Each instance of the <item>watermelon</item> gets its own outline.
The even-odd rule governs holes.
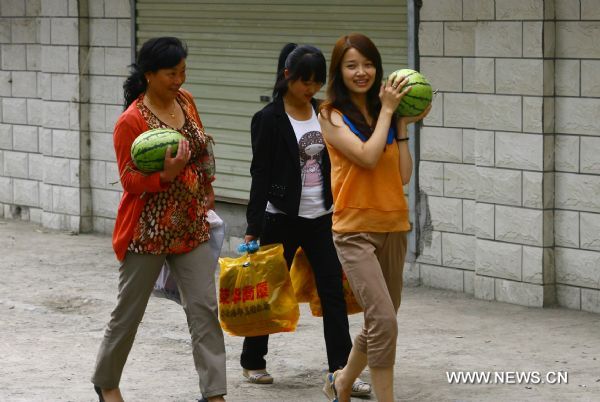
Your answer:
[[[161,128],[157,128],[146,131],[138,136],[131,145],[131,157],[135,165],[140,171],[147,172],[154,172],[163,170],[165,155],[168,146],[171,146],[172,156],[175,156],[178,148],[179,141],[186,138],[177,131],[171,129]]]
[[[390,75],[390,79],[397,75],[405,76],[408,80],[408,85],[412,86],[412,88],[402,99],[396,110],[396,113],[401,116],[416,116],[422,113],[428,106],[431,103],[433,94],[431,86],[427,79],[423,75],[416,71],[411,69],[401,69],[394,72]]]

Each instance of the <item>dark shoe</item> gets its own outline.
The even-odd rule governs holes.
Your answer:
[[[104,402],[104,399],[102,395],[102,391],[100,387],[94,385],[94,389],[96,393],[97,393],[99,398],[99,402]]]

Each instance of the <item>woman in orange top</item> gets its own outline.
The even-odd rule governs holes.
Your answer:
[[[407,125],[419,121],[427,115],[429,108],[418,117],[397,117],[394,113],[401,100],[410,90],[405,77],[391,77],[381,86],[383,72],[380,54],[371,40],[362,34],[350,34],[339,39],[334,46],[330,67],[326,101],[321,107],[319,119],[331,159],[331,176],[334,204],[333,227],[335,244],[340,261],[356,297],[363,308],[365,321],[362,331],[356,338],[346,366],[332,374],[327,375],[323,391],[331,401],[349,402],[352,382],[368,364],[377,401],[390,402],[394,401],[393,384],[393,371],[397,333],[396,315],[400,304],[404,258],[406,253],[406,233],[410,228],[407,203],[403,191],[403,185],[409,182],[412,172],[412,160],[408,146]]]
[[[148,40],[141,48],[131,74],[124,83],[126,109],[119,118],[114,129],[114,143],[123,191],[113,234],[113,247],[120,264],[118,303],[113,311],[100,348],[92,381],[101,401],[122,401],[119,385],[122,371],[147,305],[148,300],[163,264],[167,263],[178,285],[192,340],[192,351],[203,397],[212,402],[222,402],[226,393],[225,352],[223,334],[218,320],[215,281],[216,265],[208,242],[209,234],[208,212],[213,206],[214,161],[210,139],[205,133],[191,94],[181,88],[185,80],[187,49],[178,38],[162,37]],[[145,131],[155,128],[175,129],[186,138],[180,141],[175,157],[167,148],[163,171],[146,174],[134,168],[130,154],[131,146],[136,137]]]

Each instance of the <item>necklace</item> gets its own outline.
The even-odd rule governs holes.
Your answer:
[[[173,107],[171,112],[167,112],[168,115],[173,119],[175,118],[176,108],[177,103],[175,102],[177,101],[173,100]],[[150,107],[151,106],[154,110],[161,110],[156,107],[156,106],[147,95],[145,95],[145,99],[147,99]]]

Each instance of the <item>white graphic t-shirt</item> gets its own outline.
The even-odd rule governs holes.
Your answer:
[[[298,142],[300,158],[300,165],[302,185],[302,190],[298,215],[305,218],[316,218],[332,211],[332,206],[328,211],[324,207],[324,203],[322,190],[323,182],[322,161],[324,152],[326,152],[326,147],[321,133],[321,129],[315,112],[313,109],[311,119],[303,121],[296,120],[289,115],[288,116],[295,133]],[[276,213],[282,213],[269,202],[266,207],[267,212]]]

